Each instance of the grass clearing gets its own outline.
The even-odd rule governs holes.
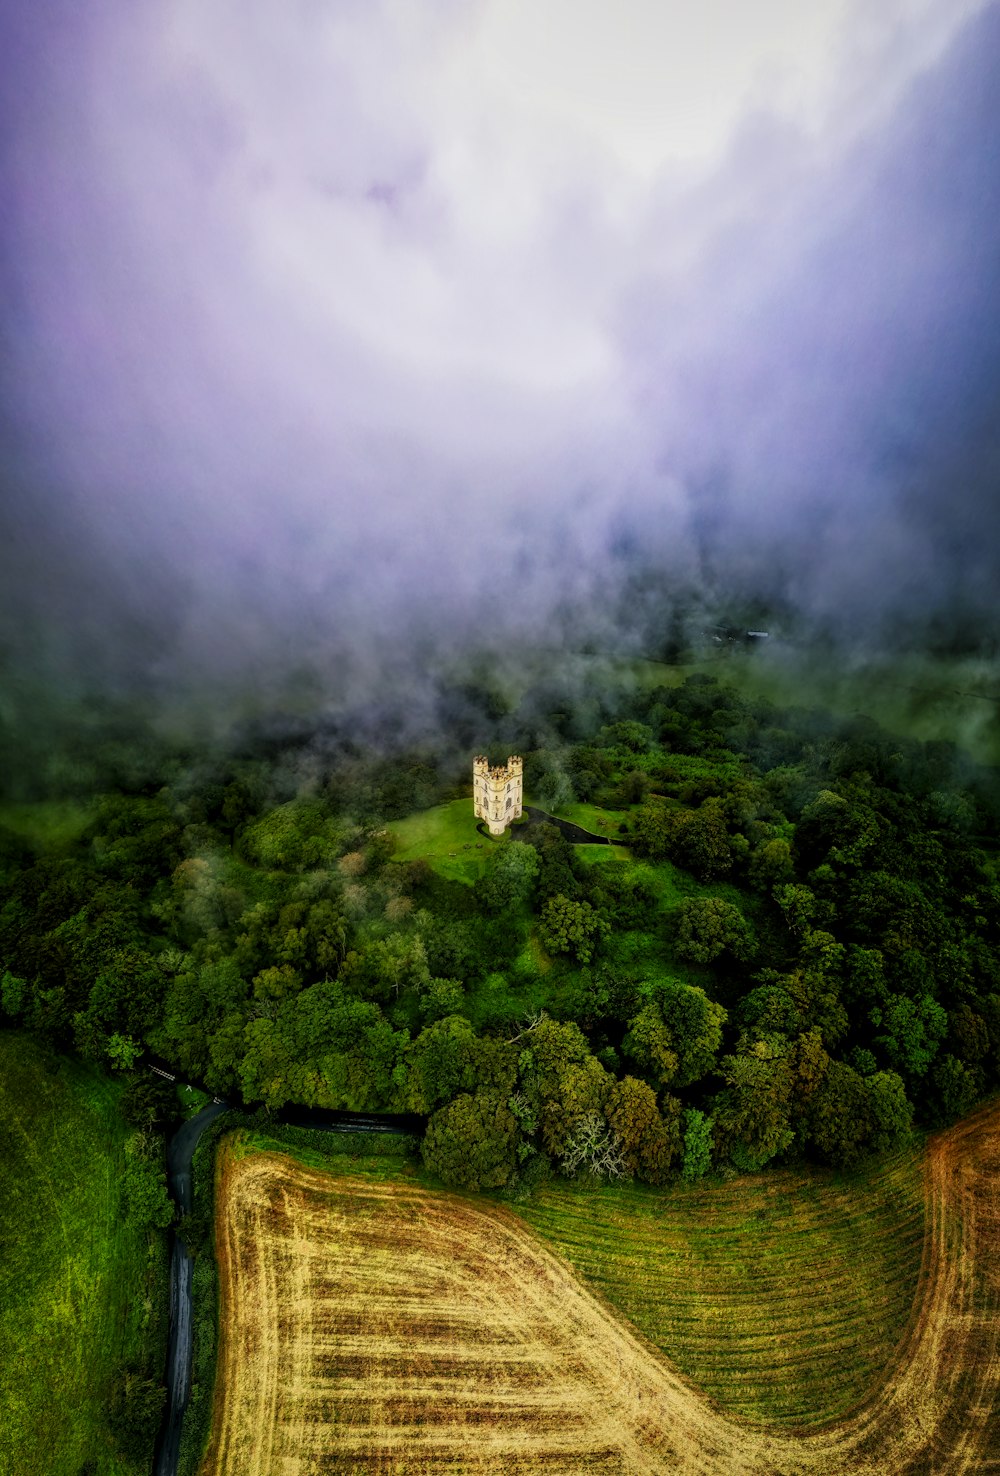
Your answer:
[[[194,1117],[213,1100],[212,1096],[199,1088],[179,1082],[175,1086],[175,1094],[185,1119],[189,1119]]]
[[[996,1468],[1000,1449],[1000,1104],[929,1142],[922,1164],[924,1236],[916,1298],[856,1409],[820,1429],[766,1428],[725,1412],[660,1352],[509,1208],[341,1162],[348,1171],[307,1165],[252,1138],[224,1143],[217,1161],[221,1343],[212,1437],[200,1476],[305,1476],[309,1473],[466,1473],[645,1476],[691,1476],[738,1471],[747,1476],[797,1476],[844,1471],[881,1476],[932,1470],[970,1476]],[[837,1283],[852,1334],[841,1337],[842,1358],[853,1364],[879,1281],[864,1271],[867,1247],[891,1234],[888,1201],[913,1195],[916,1157],[887,1164],[884,1183],[813,1183],[773,1174],[761,1179],[770,1203],[748,1201],[745,1184],[645,1195],[647,1212],[621,1199],[619,1211],[654,1237],[657,1221],[683,1208],[695,1225],[686,1275],[689,1317],[702,1321],[730,1399],[738,1399],[743,1372],[732,1326],[747,1334],[745,1312],[780,1300],[779,1271],[813,1340],[828,1337],[817,1297],[848,1251],[837,1217],[850,1223],[865,1293],[851,1297],[851,1276]],[[712,1233],[731,1240],[715,1266],[728,1259],[746,1284],[746,1296],[720,1298],[699,1279]],[[638,1301],[664,1261],[618,1243],[623,1275]],[[787,1343],[762,1329],[777,1354],[774,1378],[800,1380]],[[577,1195],[577,1208],[592,1200],[573,1233],[578,1244],[601,1197]],[[872,1191],[886,1200],[877,1212],[862,1208]],[[724,1224],[713,1227],[710,1203],[722,1203]]]
[[[585,802],[569,802],[559,807],[557,817],[579,826],[597,835],[618,838],[620,833],[620,827],[638,807],[634,805],[617,809],[611,809]]]
[[[628,865],[632,860],[632,854],[627,848],[616,846],[612,847],[599,844],[578,844],[573,847],[575,856],[586,865]]]
[[[150,1238],[123,1217],[121,1187],[127,1127],[118,1110],[120,1087],[77,1062],[49,1055],[30,1036],[0,1031],[0,1116],[5,1126],[5,1150],[0,1165],[0,1381],[5,1389],[1,1470],[14,1476],[77,1476],[86,1461],[94,1462],[95,1476],[123,1476],[140,1471],[116,1454],[105,1420],[120,1369],[146,1363],[152,1340],[156,1368],[165,1360],[166,1258],[162,1237]]]
[[[471,798],[467,797],[441,804],[389,823],[385,826],[398,840],[393,860],[400,863],[423,858],[441,876],[471,885],[483,872],[492,842],[477,831]]]

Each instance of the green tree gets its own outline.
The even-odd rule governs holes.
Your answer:
[[[575,957],[580,964],[589,962],[600,940],[609,930],[606,920],[588,902],[572,900],[564,895],[558,894],[545,903],[539,925],[539,931],[545,947],[552,953],[565,953]]]
[[[559,1073],[557,1090],[544,1096],[533,1092],[529,1080],[526,1094],[537,1101],[541,1138],[546,1153],[555,1158],[564,1156],[579,1126],[586,1119],[591,1125],[596,1117],[604,1121],[604,1104],[612,1078],[594,1057],[587,1053],[581,1061],[566,1064]],[[590,1135],[592,1148],[597,1141]]]
[[[675,911],[676,941],[677,952],[681,957],[697,963],[709,963],[726,953],[738,961],[745,962],[751,957],[755,949],[755,941],[752,929],[736,906],[718,897],[687,898]]]
[[[336,821],[332,819],[321,801],[310,799],[297,799],[273,809],[245,828],[241,843],[249,858],[257,864],[270,870],[297,872],[310,868],[331,866],[336,858],[341,837]]]
[[[476,885],[476,891],[488,911],[497,914],[528,901],[533,893],[541,865],[536,849],[526,843],[514,840],[508,836],[492,850],[488,858],[485,874]]]
[[[461,1091],[472,1092],[476,1085],[476,1036],[471,1024],[461,1016],[451,1016],[439,1020],[426,1027],[409,1047],[406,1054],[408,1073],[408,1107],[415,1112],[428,1113],[455,1097]]]
[[[871,1149],[876,1152],[885,1152],[908,1138],[912,1130],[913,1110],[907,1098],[903,1081],[895,1072],[876,1072],[864,1081],[871,1123]]]
[[[165,1387],[136,1370],[131,1369],[124,1372],[112,1395],[108,1412],[109,1424],[118,1449],[129,1461],[147,1462],[151,1459],[153,1443],[159,1426],[166,1397]]]
[[[431,977],[420,996],[420,1013],[422,1018],[429,1023],[460,1012],[464,1006],[466,998],[464,986],[461,980],[437,977]]]
[[[864,1079],[846,1063],[833,1060],[809,1105],[808,1126],[814,1147],[822,1157],[835,1166],[849,1166],[866,1153],[885,1150],[908,1137],[912,1124],[912,1113],[901,1078],[893,1072],[879,1072]]]
[[[125,1212],[129,1219],[145,1228],[166,1228],[173,1220],[173,1206],[167,1191],[165,1172],[161,1163],[157,1161],[150,1140],[143,1134],[136,1133],[126,1140],[125,1160],[122,1189]]]
[[[130,1069],[142,1052],[142,1046],[130,1037],[116,1034],[112,1034],[107,1042],[106,1050],[109,1061],[115,1069],[124,1070]]]
[[[768,892],[789,882],[793,872],[791,847],[788,841],[782,837],[772,837],[755,848],[749,857],[748,874],[751,885],[759,891]]]
[[[701,1079],[714,1069],[717,1053],[722,1043],[722,1030],[728,1016],[723,1006],[709,999],[703,989],[674,980],[659,983],[654,995],[678,1062],[673,1084],[680,1089]]]
[[[892,1066],[912,1077],[920,1077],[926,1074],[948,1029],[948,1014],[937,1001],[927,996],[915,999],[893,994],[885,1007],[872,1010],[872,1023],[882,1026],[882,1033],[875,1036],[875,1043],[884,1050]]]
[[[574,1022],[558,1022],[544,1015],[521,1032],[518,1072],[522,1094],[538,1125],[546,1153],[559,1157],[577,1124],[583,1117],[594,1112],[602,1113],[605,1094],[610,1081],[608,1074],[590,1053],[586,1038]]]
[[[657,1089],[665,1088],[674,1082],[680,1063],[671,1037],[658,1004],[651,1003],[644,1006],[631,1021],[623,1042],[623,1049],[637,1064],[647,1077],[651,1079]]]
[[[646,753],[653,744],[653,730],[645,724],[632,720],[620,720],[601,729],[594,741],[596,746],[605,747],[616,747],[630,753]]]
[[[681,1176],[685,1182],[695,1182],[703,1178],[711,1169],[713,1146],[713,1118],[695,1107],[684,1110],[683,1152]]]
[[[681,811],[675,824],[672,839],[672,855],[684,866],[702,881],[709,881],[727,872],[732,866],[733,854],[726,821],[725,809],[721,799],[712,797],[704,800],[696,811]]]
[[[757,1040],[734,1055],[724,1057],[720,1064],[727,1088],[715,1098],[713,1106],[717,1139],[740,1169],[754,1172],[789,1147],[794,1137],[790,1116],[794,1082],[786,1042],[778,1037]]]
[[[632,816],[630,838],[633,849],[640,855],[654,860],[666,857],[671,851],[673,831],[673,809],[661,796],[650,796]]]
[[[6,1014],[15,1018],[21,1014],[29,1002],[31,991],[26,980],[12,974],[9,970],[5,970],[0,981],[0,1005]]]
[[[944,1124],[963,1116],[974,1106],[981,1093],[981,1081],[968,1065],[950,1054],[944,1054],[934,1064],[930,1073],[932,1111],[935,1121]]]
[[[423,1140],[422,1153],[425,1167],[448,1185],[473,1190],[501,1188],[511,1180],[516,1170],[518,1132],[516,1119],[504,1100],[493,1094],[464,1092],[433,1114]]]

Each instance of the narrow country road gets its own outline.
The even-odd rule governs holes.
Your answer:
[[[572,822],[551,815],[533,806],[525,806],[525,812],[532,824],[548,823],[555,826],[571,844],[600,844],[624,846],[629,842],[619,836],[614,837],[604,836],[588,831]]]
[[[176,1476],[184,1415],[190,1398],[192,1361],[192,1281],[193,1259],[175,1228],[171,1237],[169,1335],[167,1373],[167,1400],[154,1462],[154,1476]],[[181,1218],[193,1211],[192,1162],[199,1139],[212,1122],[233,1105],[217,1098],[176,1130],[167,1145],[167,1174],[169,1191]],[[317,1128],[333,1132],[422,1132],[427,1120],[416,1115],[360,1114],[329,1110],[289,1107],[274,1114],[273,1121],[287,1125]],[[177,1082],[175,1075],[155,1065],[151,1069],[163,1078]]]
[[[168,1398],[154,1465],[155,1476],[176,1476],[183,1417],[190,1397],[192,1354],[192,1279],[193,1259],[175,1229],[172,1235],[170,1278],[170,1313],[167,1376]],[[194,1151],[203,1132],[229,1105],[220,1100],[210,1104],[180,1127],[167,1144],[167,1166],[169,1191],[181,1215],[190,1214],[192,1206],[192,1162]]]

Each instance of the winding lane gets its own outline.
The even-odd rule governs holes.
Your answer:
[[[167,1381],[168,1397],[154,1465],[155,1476],[176,1476],[183,1419],[190,1396],[192,1357],[192,1282],[193,1258],[176,1230],[172,1234],[170,1278],[170,1309]],[[192,1210],[192,1161],[194,1152],[203,1132],[229,1105],[223,1101],[213,1101],[195,1116],[184,1123],[171,1138],[167,1147],[168,1189],[182,1217]]]
[[[571,844],[595,844],[627,846],[629,841],[620,837],[611,837],[590,832],[572,822],[559,818],[535,807],[525,805],[523,813],[528,817],[529,828],[544,824],[554,825]],[[476,831],[491,839],[489,829],[481,820],[476,827]],[[517,831],[509,832],[517,839]]]

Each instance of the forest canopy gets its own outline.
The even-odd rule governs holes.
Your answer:
[[[554,1173],[632,1176],[653,1184],[729,1166],[745,1172],[792,1156],[842,1166],[965,1112],[1000,1079],[1000,892],[997,880],[1000,780],[947,744],[900,739],[864,719],[770,706],[699,673],[672,687],[614,686],[581,695],[535,687],[513,709],[488,690],[461,689],[469,756],[446,744],[394,749],[309,734],[251,735],[212,757],[194,757],[161,741],[133,753],[118,732],[98,790],[75,795],[83,820],[57,843],[22,822],[32,806],[7,806],[1,836],[0,968],[4,1018],[133,1077],[151,1052],[211,1091],[275,1110],[285,1104],[426,1114],[425,1161],[445,1181],[474,1188],[516,1188]],[[528,804],[584,823],[598,812],[611,827],[601,846],[574,846],[549,818],[529,817],[497,842],[476,832],[470,800],[454,866],[398,849],[394,820],[469,796],[471,753],[492,743],[523,753]]]

